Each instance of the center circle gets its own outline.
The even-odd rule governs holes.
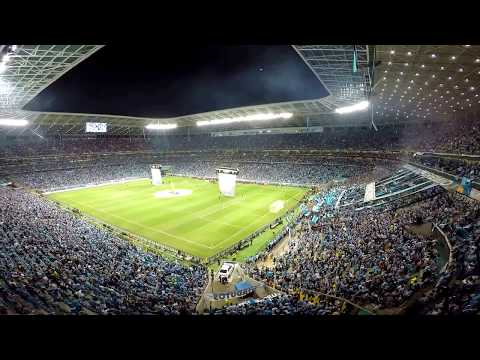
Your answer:
[[[155,198],[164,198],[162,199],[169,198],[178,197],[191,195],[192,194],[192,190],[182,189],[177,189],[173,190],[165,190],[154,193]]]

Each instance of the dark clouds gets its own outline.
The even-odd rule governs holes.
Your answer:
[[[327,94],[320,83],[290,46],[197,46],[183,45],[175,46],[155,44],[149,49],[140,49],[127,52],[124,47],[116,45],[107,46],[79,65],[45,90],[25,107],[29,110],[94,113],[160,117],[176,116],[235,107],[267,103],[320,98]]]

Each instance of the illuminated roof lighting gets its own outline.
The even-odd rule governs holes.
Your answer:
[[[27,120],[20,119],[16,119],[0,118],[0,126],[25,126],[29,123],[28,122]]]
[[[177,128],[177,124],[150,124],[144,127],[148,128],[146,129],[155,130],[165,130]]]
[[[356,104],[349,106],[339,108],[335,109],[335,112],[341,114],[350,113],[352,112],[364,110],[368,108],[369,104],[369,102],[367,101],[363,101]]]
[[[213,125],[222,124],[226,124],[238,122],[256,121],[260,121],[278,119],[289,119],[294,115],[291,113],[280,113],[276,114],[272,113],[266,113],[264,114],[258,114],[243,116],[232,118],[217,119],[213,120],[197,121],[197,126]]]

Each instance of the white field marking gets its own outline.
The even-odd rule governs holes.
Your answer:
[[[161,230],[149,227],[127,219],[109,212],[102,210],[103,209],[94,208],[88,205],[83,205],[78,203],[74,201],[69,201],[80,206],[85,206],[92,209],[96,211],[99,211],[108,215],[119,219],[129,223],[164,235],[184,241],[188,243],[197,245],[205,248],[212,249],[212,248],[208,246],[201,243],[195,242],[194,242],[183,237],[172,234],[169,233]],[[126,228],[127,231],[131,232],[135,232],[127,229]]]
[[[239,198],[234,200],[229,201],[227,204],[220,208],[221,205],[216,205],[209,208],[215,210],[210,212],[206,216],[214,215],[213,214],[243,201],[244,199]],[[199,218],[209,223],[220,223],[220,224],[236,228],[241,228],[241,226],[235,225],[225,222],[220,222],[222,221],[208,219],[205,217],[198,215],[199,213],[204,214],[204,211],[199,211],[195,213],[191,213],[192,216]],[[82,205],[94,209],[98,209],[89,205],[97,203],[97,200],[81,203],[81,204],[72,200],[68,201],[76,204],[80,206]],[[177,224],[173,227],[168,230],[172,230],[185,223],[189,222],[191,220],[188,220]],[[197,186],[200,188],[205,187],[205,184],[199,184],[195,186]],[[113,212],[109,212],[102,210],[101,211],[108,214],[113,214]],[[142,226],[141,224],[134,222],[130,221],[130,223]],[[119,215],[111,215],[119,218]],[[187,181],[183,181],[183,183],[188,183]],[[205,245],[206,247],[211,248],[211,247]],[[132,191],[133,194],[137,192]],[[163,190],[168,192],[169,190]],[[149,228],[144,226],[142,227]]]
[[[237,198],[236,199],[228,201],[227,205],[219,204],[214,205],[209,207],[207,211],[203,210],[200,210],[196,212],[191,212],[190,215],[197,216],[201,218],[203,217],[210,216],[218,212],[244,201],[246,199]],[[191,222],[188,218],[184,221],[180,222],[176,222],[174,226],[167,229],[172,230],[186,223]],[[204,219],[211,222],[213,222],[210,220]],[[198,215],[198,214],[202,214],[203,215]]]
[[[232,200],[228,201],[227,205],[219,204],[209,207],[210,211],[205,215],[205,211],[201,210],[190,214],[194,217],[210,216],[227,208],[237,204],[245,201],[247,198],[236,197]],[[233,236],[237,234],[245,228],[245,226],[237,226],[232,224],[224,223],[226,225],[238,228],[240,230],[231,235]],[[190,221],[191,220],[187,220],[176,224],[172,227],[167,229],[170,231]],[[286,200],[287,201],[299,194],[303,191],[299,191]],[[269,214],[267,213],[260,218],[258,218],[252,223],[256,223],[260,219]],[[204,220],[211,223],[217,222],[205,218]],[[211,249],[216,248],[217,244],[213,246],[207,246]],[[208,244],[213,245],[214,240]],[[224,239],[224,241],[230,239],[230,238]],[[203,214],[201,216],[197,214]]]
[[[85,189],[104,186],[122,184],[135,181],[146,180],[151,180],[151,178],[147,177],[136,177],[132,178],[127,178],[119,180],[115,180],[104,182],[97,184],[90,184],[82,186],[77,187],[73,187],[64,189],[45,192],[42,193],[46,195],[54,193],[65,192]],[[182,179],[177,183],[175,184],[181,184],[186,183],[190,184],[190,182]],[[195,186],[206,185],[204,184],[197,184],[199,185],[195,185]]]
[[[283,209],[285,204],[285,201],[283,200],[275,200],[270,206],[269,211],[272,213],[277,213]]]
[[[230,223],[207,219],[206,217],[226,209],[232,206],[243,202],[247,200],[247,196],[245,198],[237,197],[227,202],[227,205],[219,204],[209,207],[210,212],[206,213],[205,211],[201,210],[190,214],[194,217],[201,218],[201,219],[211,223],[220,223],[229,226],[241,229],[245,227],[231,224]],[[175,229],[175,228],[188,222],[189,220],[182,222],[177,224],[173,227],[168,230]],[[298,193],[289,198],[287,201],[295,196],[302,192],[298,192]],[[205,184],[199,184],[204,188]],[[196,215],[201,214],[203,215]]]
[[[83,205],[90,208],[94,210],[100,211],[109,215],[125,221],[132,224],[151,230],[158,233],[164,234],[168,236],[182,240],[188,243],[198,245],[202,247],[210,249],[214,249],[218,247],[228,240],[242,231],[245,227],[237,226],[241,229],[222,241],[218,243],[213,246],[209,246],[199,242],[194,242],[183,237],[171,234],[165,231],[159,230],[152,228],[113,214],[112,212],[108,212],[100,209],[95,208],[87,204],[95,203],[97,201],[93,201],[84,203]],[[209,213],[207,216],[209,216],[228,207],[247,200],[247,196],[245,199],[239,198],[229,201],[227,205],[222,207],[219,205],[214,206],[215,211]],[[299,191],[287,199],[286,202],[293,198],[302,193],[302,191]],[[264,217],[270,214],[267,212],[262,216],[256,219],[253,224],[264,218]],[[206,187],[210,184],[198,184],[198,187]],[[203,213],[203,211],[199,211],[191,214],[195,216],[198,213]],[[81,206],[82,204],[69,200],[69,202],[75,203]],[[209,222],[212,222],[212,220],[204,219]],[[177,225],[171,229],[175,229],[178,225]],[[129,232],[131,230],[125,229]],[[115,185],[115,184],[109,184],[111,185]],[[108,184],[104,184],[105,185],[110,185]],[[218,206],[218,209],[215,208]]]
[[[106,182],[98,184],[92,184],[83,186],[64,189],[46,192],[43,192],[43,194],[48,195],[54,193],[73,191],[78,190],[91,188],[104,186],[121,184],[134,181],[145,180],[150,179],[148,178],[130,178],[132,179],[127,179],[115,181]]]
[[[198,215],[197,216],[194,212],[192,215],[192,216],[198,219],[204,220],[205,221],[209,223],[216,223],[232,227],[237,228],[243,228],[240,226],[236,225],[221,221],[208,219],[205,217]]]
[[[182,189],[177,189],[173,191],[175,192],[173,193],[172,194],[172,190],[165,190],[154,193],[154,197],[156,198],[163,199],[179,197],[191,195],[192,194],[192,190]]]
[[[214,245],[216,246],[211,247],[211,249],[214,249],[218,247],[235,236],[243,230],[245,228],[241,228],[240,230],[234,233],[230,236],[221,241]],[[257,223],[257,222],[265,217],[266,216],[271,214],[269,212],[265,212],[265,214],[253,221],[250,225],[253,224]],[[302,191],[299,191],[287,199],[286,202],[287,202],[291,199],[302,193]]]
[[[202,211],[200,211],[190,214],[194,217],[196,217],[206,221],[206,222],[213,223],[218,223],[240,229],[244,229],[244,226],[240,226],[231,224],[226,222],[223,222],[215,220],[207,219],[206,216],[210,216],[220,211],[237,204],[243,202],[248,199],[246,198],[248,197],[242,198],[239,197],[232,200],[228,201],[227,205],[215,205],[209,208],[210,209],[214,209],[214,211],[210,211],[207,215],[203,215],[206,212]],[[177,224],[171,229],[173,229],[187,222],[188,221]],[[211,249],[217,247],[215,246],[213,247],[208,247]],[[196,215],[200,213],[204,216],[198,215]]]

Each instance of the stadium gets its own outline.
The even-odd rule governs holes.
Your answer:
[[[252,102],[246,97],[235,107],[226,102],[205,109],[199,90],[193,105],[173,103],[174,111],[165,116],[140,116],[122,112],[137,99],[135,94],[108,80],[127,95],[112,105],[112,112],[42,111],[34,104],[74,74],[89,66],[104,71],[110,45],[0,45],[0,315],[264,315],[480,315],[480,113],[480,45],[289,45],[282,48],[299,70],[284,71],[273,56],[252,74],[242,70],[233,78],[239,92],[258,94],[273,86],[295,94],[292,101]],[[94,93],[77,90],[56,90],[57,97],[97,98],[97,102],[106,102],[100,84],[93,84]],[[298,99],[303,81],[322,89],[305,100]],[[175,95],[176,86],[151,82],[149,89],[160,87]],[[243,87],[242,79],[253,79],[254,91]],[[289,74],[304,74],[296,80],[281,80]]]

